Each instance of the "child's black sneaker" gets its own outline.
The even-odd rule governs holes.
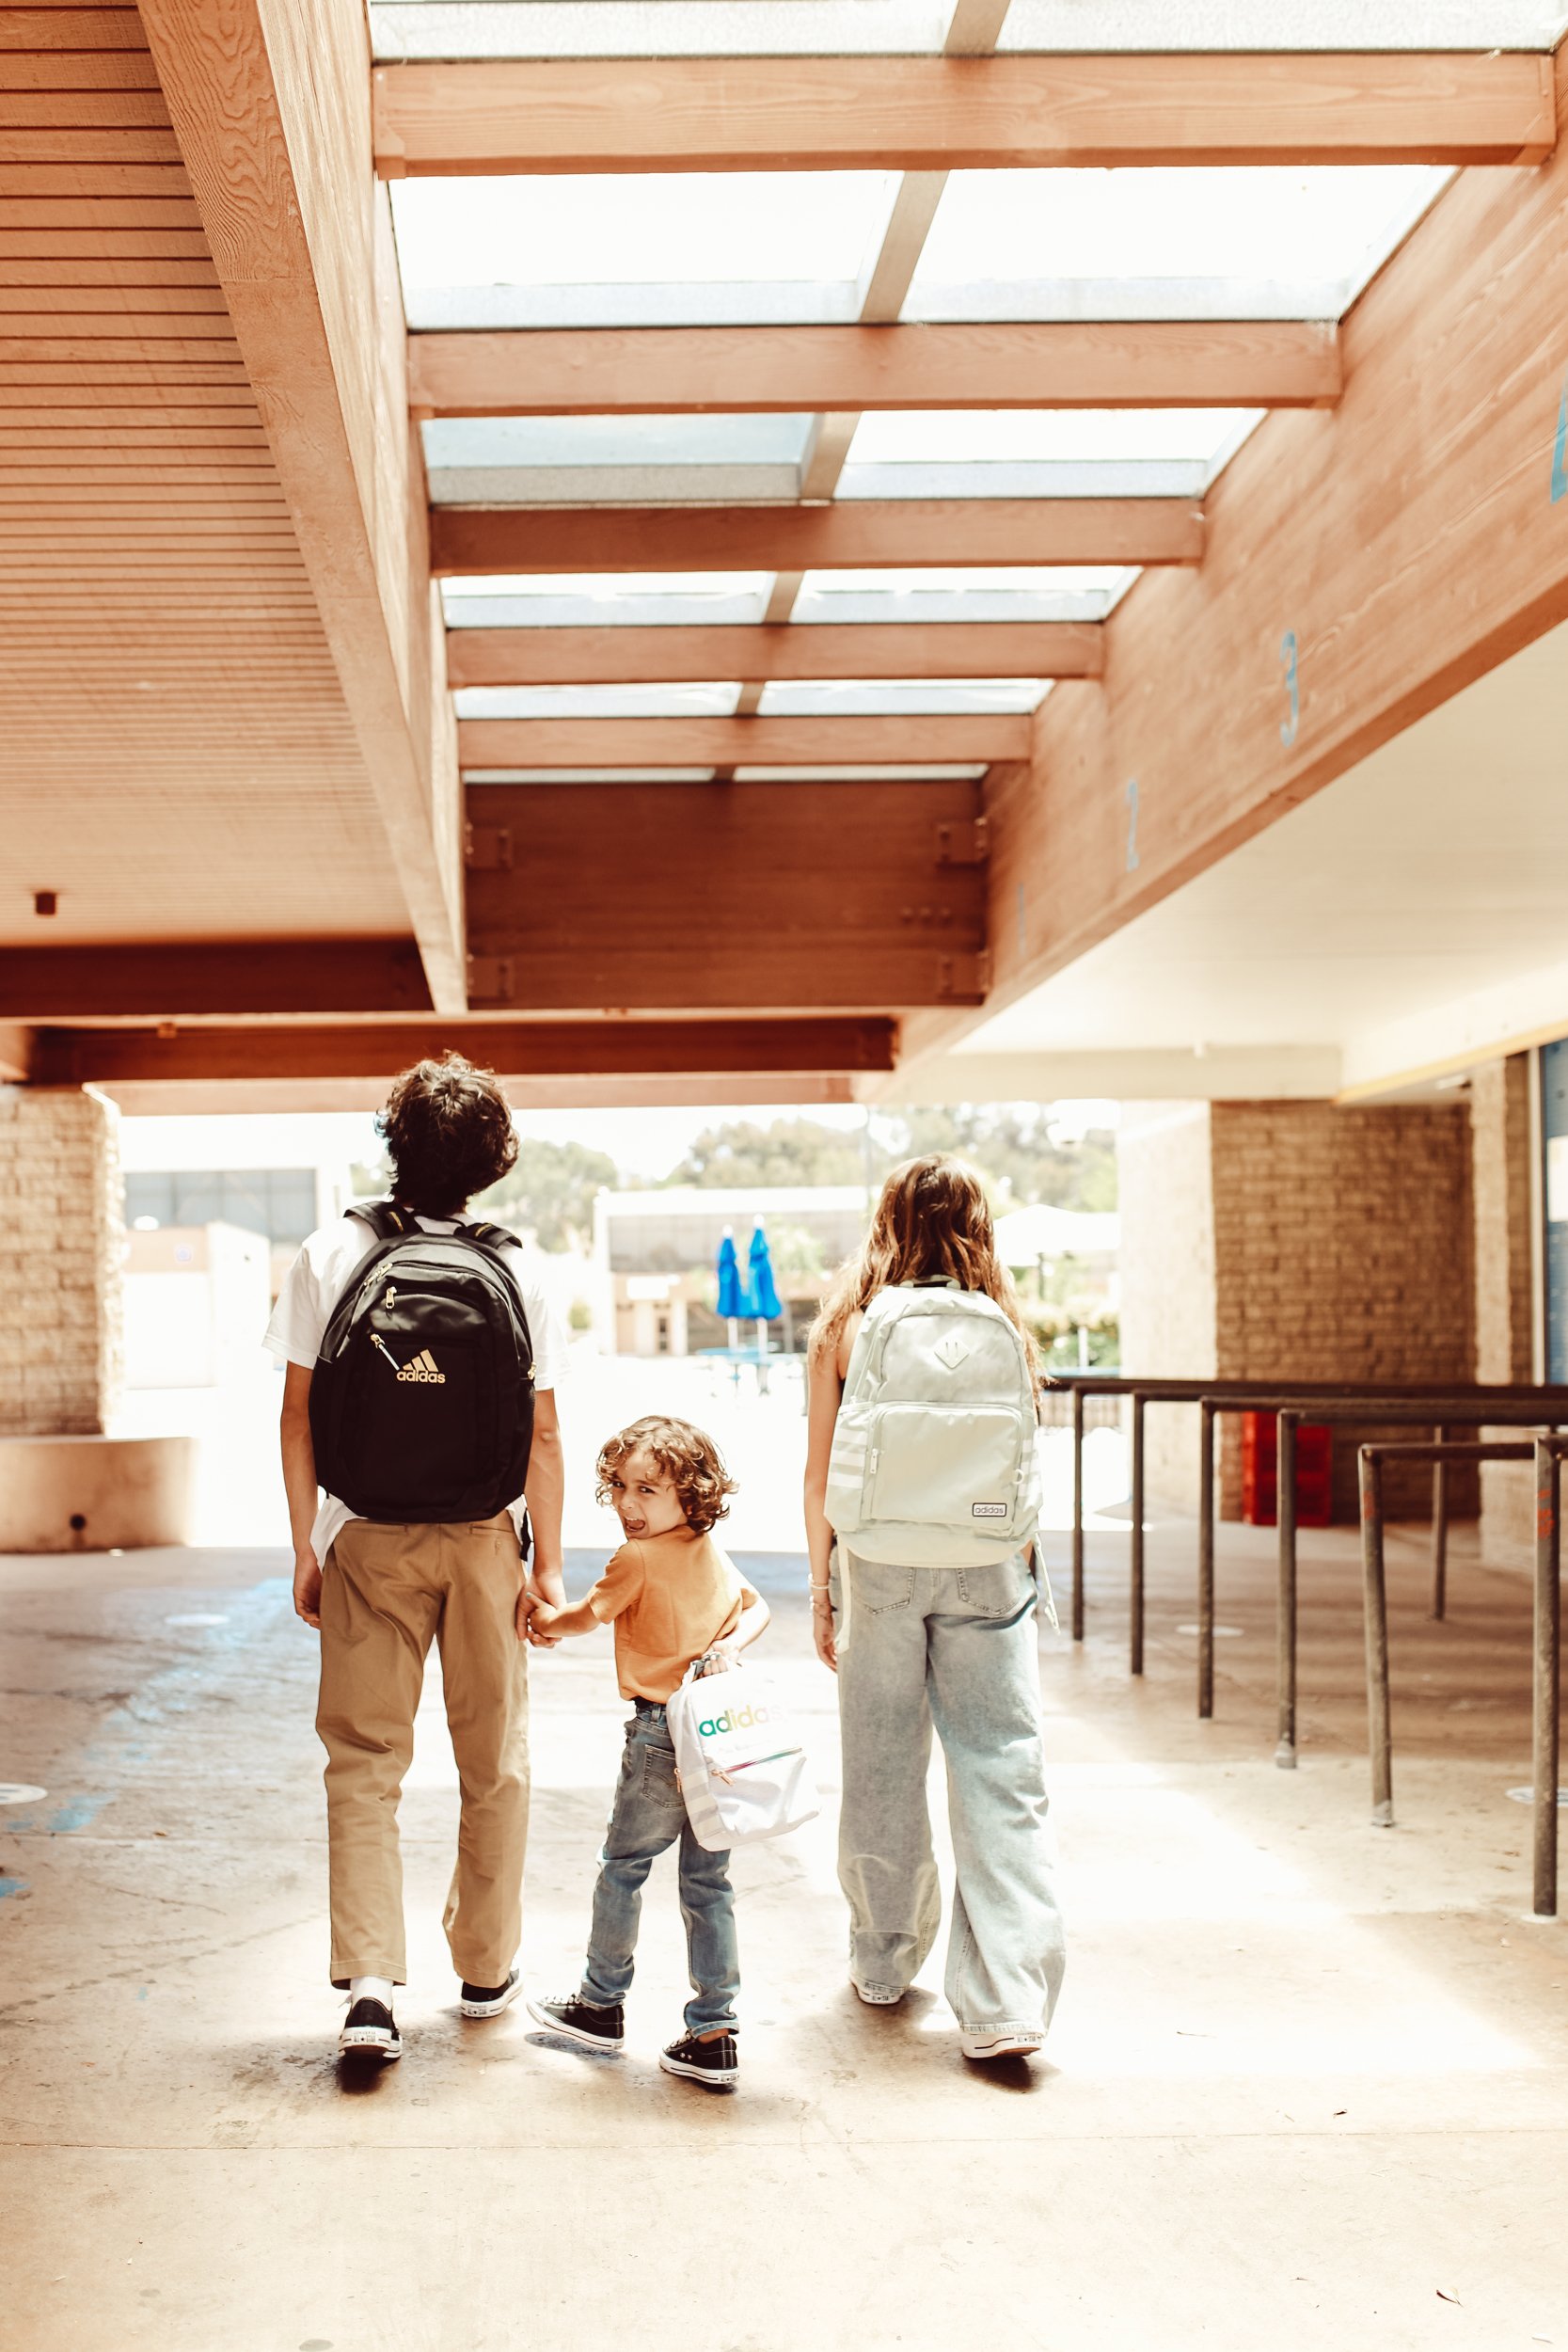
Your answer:
[[[689,2031],[663,2050],[658,2062],[662,2072],[696,2080],[715,2088],[732,2087],[738,2079],[738,2053],[736,2039],[727,2032],[705,2042]]]
[[[485,2019],[501,2013],[518,1994],[521,1989],[520,1972],[514,1967],[503,1984],[494,1987],[478,1986],[467,1980],[462,1982],[459,2006],[462,2015],[471,2019]]]
[[[390,2009],[379,2000],[363,1996],[351,2004],[339,2037],[339,2054],[347,2057],[362,2056],[388,2062],[402,2058],[403,2044]]]
[[[547,2030],[588,2048],[618,2054],[624,2046],[624,2006],[596,2007],[575,1995],[547,1999],[530,1998],[526,2004],[531,2016]]]

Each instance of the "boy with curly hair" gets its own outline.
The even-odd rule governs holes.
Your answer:
[[[588,2047],[617,2054],[624,2046],[624,2001],[632,1980],[642,1887],[654,1859],[679,1839],[678,1880],[693,1997],[685,2009],[686,2032],[659,2056],[664,2072],[724,2089],[737,2080],[736,2001],[738,1963],[728,1852],[704,1850],[691,1833],[677,1778],[665,1705],[692,1664],[717,1671],[765,1630],[770,1611],[711,1535],[735,1488],[711,1438],[686,1422],[648,1415],[607,1439],[597,1458],[597,1498],[616,1509],[626,1539],[591,1592],[573,1608],[535,1605],[529,1629],[531,1640],[554,1642],[613,1621],[619,1690],[634,1704],[598,1873],[584,1975],[577,1994],[528,2002],[531,2014],[549,2030]]]
[[[562,1600],[563,1464],[555,1391],[566,1370],[565,1336],[517,1247],[499,1247],[498,1259],[516,1293],[531,1345],[534,1420],[525,1491],[484,1522],[409,1524],[367,1519],[318,1484],[309,1399],[327,1327],[377,1240],[373,1226],[350,1214],[309,1235],[282,1286],[264,1343],[285,1367],[280,1446],[294,1548],[293,1607],[321,1639],[318,1732],[325,1748],[332,1982],[349,1997],[338,2047],[347,2059],[388,2062],[403,2053],[392,2004],[406,1973],[398,1811],[429,1645],[439,1644],[447,1710],[463,1791],[459,1847],[444,1920],[466,2018],[495,2018],[517,1996],[522,1879],[529,1805],[526,1626],[533,1602]],[[518,1153],[510,1107],[495,1074],[448,1052],[402,1073],[377,1122],[392,1165],[393,1205],[413,1228],[435,1237],[455,1233],[470,1200],[509,1171]],[[532,1572],[526,1571],[520,1543],[531,1521]]]

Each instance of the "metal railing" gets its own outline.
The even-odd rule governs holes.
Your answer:
[[[1071,1629],[1073,1640],[1084,1640],[1085,1616],[1083,1486],[1084,1405],[1088,1395],[1116,1395],[1131,1399],[1130,1672],[1140,1677],[1144,1668],[1146,1598],[1145,1419],[1150,1404],[1196,1404],[1200,1413],[1200,1465],[1197,1552],[1197,1714],[1204,1721],[1212,1718],[1215,1507],[1214,1423],[1223,1413],[1269,1410],[1277,1416],[1278,1549],[1279,1556],[1276,1632],[1279,1729],[1275,1761],[1288,1770],[1296,1760],[1296,1614],[1295,1431],[1301,1421],[1446,1427],[1568,1422],[1568,1385],[1166,1378],[1069,1373],[1054,1376],[1072,1392]],[[1447,1465],[1438,1465],[1443,1479],[1441,1514],[1433,1532],[1434,1603],[1441,1607],[1446,1576]]]
[[[1568,1440],[1556,1435],[1537,1435],[1529,1441],[1479,1443],[1372,1441],[1359,1448],[1359,1486],[1364,1587],[1364,1614],[1373,1824],[1392,1826],[1392,1746],[1382,1467],[1390,1460],[1426,1460],[1445,1468],[1453,1461],[1534,1461],[1536,1500],[1532,1625],[1532,1903],[1536,1916],[1556,1917],[1559,1838],[1560,1583],[1560,1470]]]
[[[1375,1420],[1386,1424],[1427,1426],[1538,1426],[1568,1422],[1568,1393],[1560,1389],[1508,1396],[1496,1389],[1485,1393],[1377,1401],[1370,1412],[1366,1397],[1335,1401],[1312,1398],[1284,1400],[1277,1410],[1278,1518],[1278,1589],[1276,1613],[1278,1737],[1275,1761],[1283,1769],[1293,1769],[1296,1761],[1297,1637],[1297,1536],[1294,1485],[1295,1432],[1303,1419],[1340,1425]]]

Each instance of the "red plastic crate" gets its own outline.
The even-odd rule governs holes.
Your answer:
[[[1251,1525],[1274,1525],[1277,1518],[1276,1421],[1272,1413],[1247,1412],[1242,1416],[1243,1520]],[[1328,1526],[1332,1516],[1332,1429],[1325,1425],[1299,1424],[1296,1433],[1296,1514],[1299,1526]]]

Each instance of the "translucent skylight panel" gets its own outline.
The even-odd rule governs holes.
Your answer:
[[[718,415],[641,417],[560,417],[442,420],[422,428],[431,498],[435,503],[564,502],[785,500],[796,498],[813,421],[807,415]]]
[[[577,627],[745,624],[761,621],[773,585],[772,572],[756,573],[475,576],[443,582],[444,610],[448,627]]]
[[[429,421],[422,427],[426,460],[431,467],[577,466],[650,464],[798,463],[804,457],[813,421],[807,414],[694,415],[466,418]]]
[[[860,421],[838,487],[840,498],[920,497],[1135,496],[1200,497],[1264,412],[1232,409],[1209,410],[1072,410],[868,413]]]
[[[678,768],[524,768],[464,769],[464,780],[467,785],[507,784],[648,783],[705,783],[713,780],[715,770],[711,766]]]
[[[1266,7],[1258,0],[1098,0],[1088,8],[1083,0],[1013,0],[997,40],[999,51],[1085,52],[1264,51],[1554,48],[1568,25],[1568,11],[1538,0],[1268,0]]]
[[[378,59],[520,57],[841,55],[940,51],[951,14],[951,0],[468,0],[467,6],[436,0],[374,0],[370,11],[374,53]]]
[[[1338,316],[1449,180],[1448,169],[1427,166],[958,171],[947,182],[903,310],[906,319]]]
[[[775,783],[975,780],[985,777],[989,763],[864,763],[827,765],[767,766],[736,766],[734,776],[736,783]]]
[[[1099,621],[1106,616],[1138,575],[1136,567],[1058,567],[807,572],[791,615],[795,623],[901,622]]]
[[[888,681],[773,681],[764,687],[760,704],[760,716],[849,716],[972,714],[1026,714],[1037,707],[1043,690],[1041,681],[1012,679],[980,680],[902,679]]]
[[[1210,461],[1233,437],[1239,418],[1253,412],[1226,409],[883,411],[865,413],[860,420],[848,453],[850,463],[915,463],[1125,460],[1164,458]]]
[[[735,713],[740,691],[737,683],[708,682],[701,683],[646,683],[634,685],[475,687],[457,690],[453,697],[458,719],[522,720],[648,719],[693,717],[727,717]]]
[[[390,184],[406,318],[415,329],[563,324],[703,323],[707,320],[853,317],[896,191],[897,174],[870,172],[488,176],[404,180]]]

